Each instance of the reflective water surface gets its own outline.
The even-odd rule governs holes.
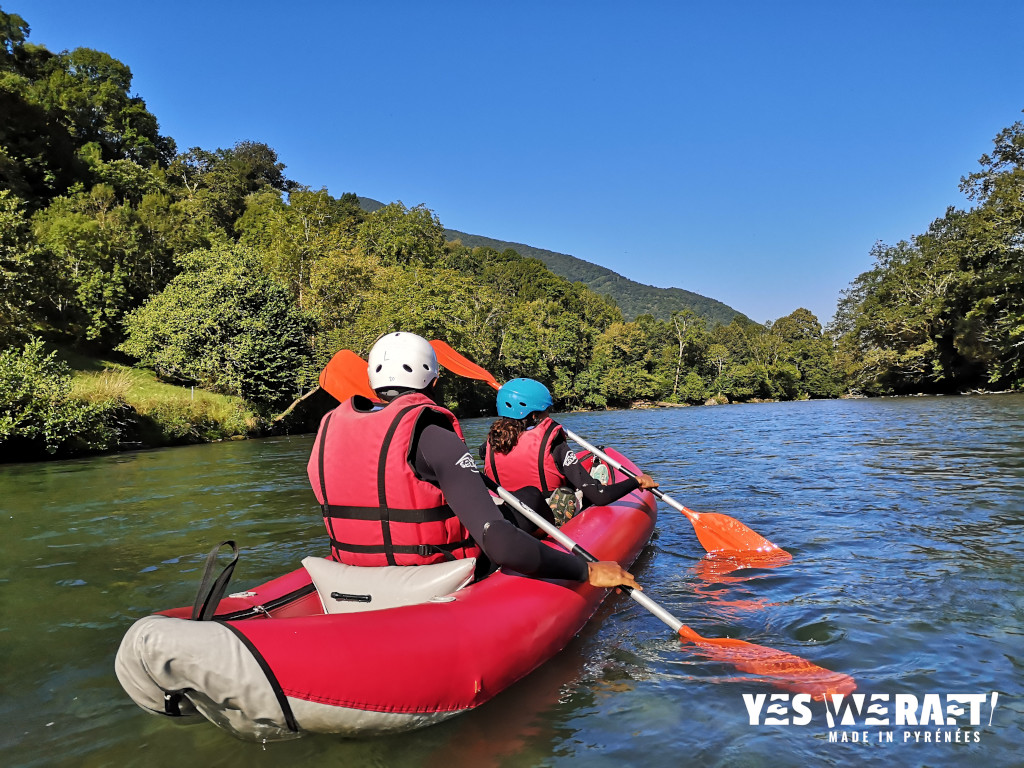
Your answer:
[[[239,589],[296,567],[304,555],[324,553],[323,527],[304,476],[312,435],[159,450],[73,461],[0,466],[0,685],[0,751],[5,766],[313,766],[681,766],[895,765],[899,766],[1018,765],[1024,727],[1024,588],[1022,582],[1024,503],[1024,395],[763,404],[562,415],[562,422],[594,443],[616,446],[663,483],[661,488],[692,509],[730,514],[792,553],[794,560],[774,568],[708,562],[688,520],[662,503],[656,535],[634,568],[650,595],[706,637],[733,637],[782,650],[856,677],[859,692],[888,695],[890,718],[895,697],[958,694],[985,694],[976,728],[963,716],[948,725],[829,726],[822,702],[811,702],[809,724],[751,725],[743,695],[784,694],[764,681],[701,657],[630,599],[612,594],[582,633],[552,661],[487,705],[439,726],[395,737],[351,741],[322,736],[266,745],[243,743],[205,723],[186,727],[143,713],[121,692],[111,666],[121,636],[134,619],[156,609],[192,603],[205,555],[219,540],[236,539],[243,552],[233,583]],[[481,441],[487,420],[465,423],[469,443]]]

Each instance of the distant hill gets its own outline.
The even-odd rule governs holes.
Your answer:
[[[707,319],[711,325],[718,323],[727,324],[737,317],[746,318],[743,314],[721,302],[681,288],[658,288],[633,281],[611,270],[573,256],[518,243],[504,241],[445,228],[445,238],[450,241],[459,240],[467,247],[487,247],[500,251],[512,249],[524,257],[537,259],[546,265],[552,272],[574,282],[582,282],[597,293],[613,298],[628,321],[642,314],[650,314],[659,319],[668,320],[673,312],[688,309]],[[360,205],[370,213],[384,205],[372,199],[359,197]]]
[[[448,240],[459,240],[468,247],[489,247],[499,251],[510,248],[518,252],[521,256],[540,260],[553,272],[574,282],[582,282],[597,293],[613,298],[628,321],[642,314],[649,314],[667,321],[673,312],[688,308],[705,318],[713,325],[717,323],[727,324],[737,317],[745,316],[722,302],[679,288],[660,288],[639,283],[606,268],[570,255],[537,248],[523,244],[503,241],[446,229],[445,234]]]

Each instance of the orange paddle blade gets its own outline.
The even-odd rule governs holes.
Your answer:
[[[370,387],[368,379],[367,362],[350,350],[344,349],[336,353],[331,359],[320,374],[319,381],[320,386],[336,399],[342,402],[357,394],[364,396],[372,400],[378,399],[375,393]]]
[[[442,340],[432,340],[430,343],[434,349],[440,364],[460,377],[480,380],[485,382],[495,389],[499,389],[500,385],[491,373],[459,353]]]
[[[710,553],[731,553],[740,552],[769,554],[791,560],[791,555],[738,520],[727,515],[716,513],[696,513],[683,507],[684,512],[693,524],[697,538],[705,549]]]
[[[681,638],[696,645],[705,656],[711,660],[729,664],[742,671],[770,678],[772,683],[797,693],[808,693],[820,701],[830,694],[848,694],[856,689],[855,680],[848,675],[831,671],[792,654],[732,638],[706,638],[684,625],[678,630]]]

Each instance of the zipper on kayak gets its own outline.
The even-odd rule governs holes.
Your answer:
[[[270,616],[270,612],[274,610],[315,592],[317,587],[311,583],[305,586],[267,602],[227,614],[218,614],[213,617],[219,621],[229,621],[242,620],[260,615]]]

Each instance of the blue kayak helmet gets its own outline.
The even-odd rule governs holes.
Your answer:
[[[546,386],[535,380],[524,378],[518,378],[509,381],[499,388],[497,395],[497,412],[499,416],[515,419],[521,419],[534,412],[545,411],[553,405],[553,400],[550,392]]]

